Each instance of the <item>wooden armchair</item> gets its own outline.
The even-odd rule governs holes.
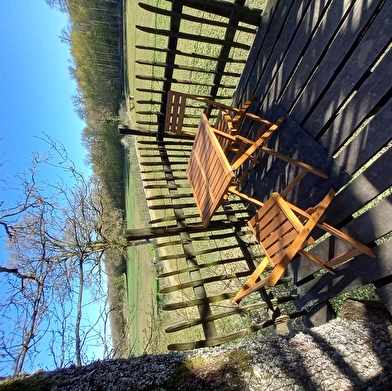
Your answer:
[[[249,118],[256,122],[259,126],[258,132],[253,140],[251,140],[238,134],[238,131],[233,126],[230,119],[231,118],[225,110],[221,110],[214,128],[210,126],[216,137],[236,176],[228,191],[246,199],[246,195],[238,192],[238,187],[259,161],[260,156],[264,153],[298,167],[299,171],[297,175],[280,194],[285,197],[309,172],[326,179],[327,177],[326,173],[312,166],[283,154],[270,148],[266,145],[271,137],[279,128],[280,124],[284,121],[283,117],[278,119],[275,123],[269,121],[254,114],[248,113],[244,114],[243,118]],[[242,166],[247,163],[246,169]]]
[[[211,126],[206,116],[203,114],[201,118],[186,171],[204,227],[208,226],[214,214],[230,194],[234,194],[248,201],[253,202],[253,199],[242,193],[238,189],[239,182],[236,176],[236,171],[240,168],[243,163],[252,158],[252,154],[260,148],[265,152],[284,160],[299,167],[300,171],[296,178],[286,187],[283,194],[287,194],[298,182],[305,175],[310,172],[323,177],[327,177],[324,172],[304,163],[274,151],[263,145],[264,140],[268,137],[269,133],[276,130],[277,125],[268,122],[269,127],[258,140],[253,141],[229,134],[231,128],[230,121],[226,123],[226,131],[217,129]],[[247,149],[234,163],[228,158],[227,154],[222,145],[225,140],[230,140],[227,147],[230,152],[233,144],[239,140],[246,140]]]
[[[342,232],[327,224],[319,221],[322,215],[334,197],[335,192],[331,190],[323,200],[315,207],[304,211],[284,200],[282,196],[274,192],[265,203],[258,202],[261,207],[256,215],[250,220],[248,224],[262,247],[265,257],[233,300],[236,305],[247,295],[267,285],[274,286],[282,276],[286,268],[297,253],[302,253],[331,273],[335,273],[332,267],[362,253],[375,257],[374,253],[371,249]],[[353,248],[329,260],[321,260],[313,254],[304,250],[307,245],[313,243],[311,233],[316,225],[332,235],[349,243]],[[257,281],[269,263],[274,267],[269,276]]]

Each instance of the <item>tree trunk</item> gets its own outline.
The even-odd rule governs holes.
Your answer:
[[[77,366],[82,366],[81,350],[82,348],[80,331],[81,327],[82,312],[83,294],[84,269],[83,268],[83,259],[79,259],[79,290],[78,294],[77,315],[75,327],[75,350],[76,362]]]

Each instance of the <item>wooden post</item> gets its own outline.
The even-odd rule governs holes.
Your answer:
[[[240,20],[241,15],[237,11],[233,10],[231,13],[230,18],[227,29],[225,35],[224,42],[233,42],[237,26]],[[219,61],[216,65],[216,74],[213,81],[214,85],[209,93],[213,96],[217,94],[221,81],[224,70],[226,65],[226,61]],[[220,57],[224,58],[228,56],[230,52],[232,45],[224,43],[221,48]],[[246,0],[236,0],[235,3],[237,5],[243,6]],[[208,117],[211,111],[211,107],[210,106],[207,110],[206,114]]]
[[[210,20],[205,18],[198,17],[183,13],[179,14],[175,12],[146,4],[140,2],[139,5],[142,8],[153,13],[173,17],[179,17],[184,20],[188,20],[197,23],[211,25],[218,27],[226,28],[228,23],[223,22],[219,22],[214,20]],[[255,28],[250,28],[242,26],[237,26],[237,30],[243,32],[255,34],[256,32]]]
[[[232,47],[245,50],[249,50],[250,46],[242,43],[230,41],[220,39],[212,37],[202,36],[193,34],[185,33],[173,30],[169,30],[157,29],[149,27],[144,26],[136,25],[136,28],[144,32],[156,35],[166,36],[170,38],[178,40],[179,39],[183,39],[191,41],[202,42],[218,45],[222,45],[227,44],[232,45]],[[172,47],[175,48],[176,46]],[[168,47],[171,48],[171,46]]]
[[[189,53],[176,49],[159,48],[151,46],[138,45],[134,46],[138,49],[143,50],[160,52],[165,53],[169,53],[180,56],[195,58],[199,59],[203,59],[211,61],[219,61],[223,60],[227,62],[233,63],[246,64],[246,60],[241,59],[227,58],[209,56],[204,54],[196,53]]]

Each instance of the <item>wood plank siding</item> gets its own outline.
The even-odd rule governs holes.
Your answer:
[[[297,153],[306,162],[326,171],[333,179],[326,182],[328,186],[340,192],[325,213],[325,220],[359,240],[375,247],[376,259],[361,256],[338,268],[345,277],[352,273],[346,283],[341,274],[313,277],[319,267],[301,256],[290,265],[290,274],[298,285],[302,305],[327,300],[344,291],[372,282],[380,288],[385,280],[386,289],[377,288],[392,312],[389,286],[392,267],[392,258],[385,249],[390,247],[389,235],[392,229],[391,185],[392,153],[390,147],[392,136],[391,120],[392,74],[392,2],[377,0],[313,1],[299,0],[291,2],[270,0],[235,95],[234,104],[239,106],[250,93],[256,96],[249,110],[272,120],[284,111],[286,120],[281,127],[283,131],[271,141],[280,152]],[[283,168],[279,165],[266,181],[274,186],[261,185],[257,168],[252,172],[248,183],[242,190],[264,200],[273,190],[280,191]],[[319,202],[319,183],[313,182],[315,178],[309,177],[299,187],[291,200],[301,203],[306,201],[309,205]],[[334,240],[328,238],[311,250],[316,254],[336,251]],[[330,168],[323,166],[322,155],[331,161]],[[243,128],[245,134],[253,133],[251,128]],[[321,154],[313,154],[320,149]]]

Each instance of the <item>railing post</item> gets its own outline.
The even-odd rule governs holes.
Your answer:
[[[163,142],[163,137],[166,108],[167,100],[167,91],[169,91],[171,87],[171,82],[173,75],[174,68],[169,65],[174,65],[176,55],[174,51],[177,48],[178,38],[177,36],[169,36],[168,49],[173,51],[166,54],[166,62],[169,66],[165,68],[164,76],[166,80],[163,83],[163,91],[166,92],[163,96],[163,102],[161,106],[160,116],[158,116],[158,140]],[[182,0],[172,0],[172,9],[173,13],[171,18],[170,27],[170,31],[178,33],[180,29],[181,18],[181,14],[183,6]]]

